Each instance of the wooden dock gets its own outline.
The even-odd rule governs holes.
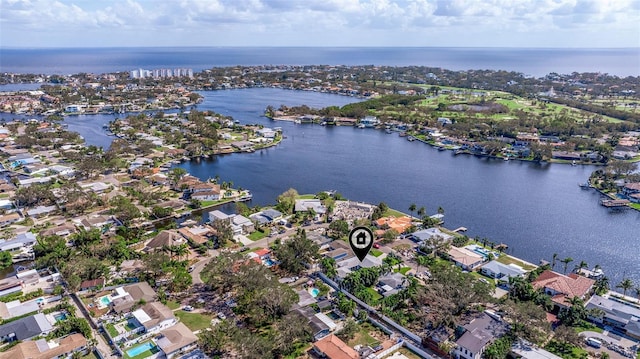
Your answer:
[[[623,199],[602,199],[600,202],[601,205],[608,208],[620,208],[627,207],[630,202],[629,200]]]

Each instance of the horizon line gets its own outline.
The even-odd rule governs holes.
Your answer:
[[[351,46],[347,45],[329,46],[283,45],[203,45],[151,46],[129,46],[125,45],[121,46],[0,46],[0,50],[39,50],[62,49],[121,49],[168,48],[217,48],[221,49],[266,48],[325,48],[329,49],[333,48],[348,49],[384,49],[388,48],[407,49],[515,49],[558,50],[640,50],[640,46],[602,47],[546,47],[506,46],[392,46]]]

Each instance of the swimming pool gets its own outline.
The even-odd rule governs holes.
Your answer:
[[[111,303],[111,299],[108,295],[106,296],[100,297],[99,300],[100,304],[104,305],[102,306],[107,306]]]
[[[134,357],[146,351],[151,350],[157,346],[153,343],[151,342],[147,342],[126,351],[127,355],[130,357]]]
[[[313,298],[317,297],[320,291],[319,289],[314,287],[315,288],[310,289],[310,291],[309,291]]]
[[[274,265],[276,263],[272,260],[270,259],[266,259],[265,258],[264,263],[267,267],[270,267]]]
[[[61,321],[66,319],[67,317],[65,313],[59,313],[54,315],[54,319],[57,321]]]

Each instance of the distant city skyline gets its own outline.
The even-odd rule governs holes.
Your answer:
[[[132,0],[103,1],[93,0],[0,0],[0,47],[34,48],[61,47],[151,47],[174,46],[246,46],[383,47],[500,47],[591,48],[640,47],[640,0],[186,0],[176,1]]]

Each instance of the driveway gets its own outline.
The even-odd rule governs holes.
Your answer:
[[[599,340],[604,344],[599,348],[595,348],[590,346],[586,346],[586,350],[592,352],[600,353],[605,352],[609,354],[611,359],[622,359],[635,358],[635,355],[630,357],[622,355],[618,351],[611,349],[615,347],[627,349],[635,344],[630,340],[608,332],[606,331],[602,333],[591,331],[585,331],[578,334],[582,337],[587,338],[594,338]]]

